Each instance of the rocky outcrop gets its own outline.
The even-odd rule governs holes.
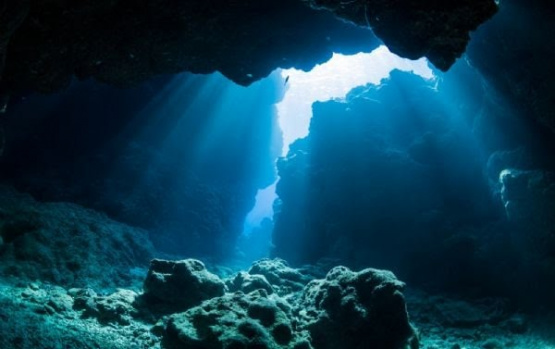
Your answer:
[[[111,293],[105,293],[89,288],[66,289],[49,283],[36,282],[13,285],[0,284],[0,345],[1,349],[69,347],[78,349],[95,347],[111,349],[121,348],[212,349],[258,348],[263,349],[323,349],[330,348],[353,349],[366,348],[407,349],[426,348],[460,348],[548,347],[552,341],[540,333],[552,334],[553,322],[543,318],[543,328],[527,314],[515,313],[505,299],[493,298],[470,301],[412,290],[404,297],[401,293],[404,286],[390,271],[367,269],[356,272],[343,267],[335,267],[322,279],[313,280],[300,292],[293,292],[286,297],[270,294],[261,288],[245,292],[238,291],[211,298],[182,312],[178,307],[165,314],[152,313],[140,295],[130,289],[119,289]],[[418,340],[409,321],[405,307],[409,308],[411,322],[421,329]],[[189,288],[199,283],[192,279]],[[202,262],[190,260],[190,265]]]
[[[263,289],[246,294],[239,292],[212,299],[195,308],[190,309],[184,313],[172,315],[168,322],[164,339],[164,347],[168,348],[215,349],[226,348],[307,349],[311,348],[307,339],[295,331],[292,325],[291,308],[287,303],[277,297],[269,296]]]
[[[297,308],[299,319],[299,328],[307,330],[310,334],[314,348],[322,349],[371,347],[378,349],[397,349],[406,348],[417,349],[419,346],[416,331],[410,326],[404,298],[401,292],[404,286],[391,272],[373,269],[366,269],[359,272],[354,272],[345,267],[335,267],[327,275],[325,279],[311,281],[304,290]]]
[[[555,78],[555,68],[552,62],[552,58],[555,54],[555,37],[547,34],[555,30],[555,25],[552,19],[555,14],[555,9],[552,3],[542,0],[535,0],[524,2],[516,0],[505,0],[500,2],[500,11],[492,20],[488,22],[475,33],[467,51],[469,59],[486,79],[492,90],[498,91],[502,97],[503,102],[515,109],[522,118],[534,120],[550,130],[552,134],[555,130],[555,90],[552,86],[552,82]]]
[[[465,106],[460,109],[443,107],[451,102],[449,94],[443,94],[441,84],[434,91],[434,83],[406,73],[394,72],[389,80],[384,81],[380,87],[369,86],[354,89],[344,101],[318,102],[314,104],[309,136],[293,144],[288,155],[277,162],[280,179],[277,185],[277,193],[281,202],[275,207],[274,256],[286,259],[294,265],[316,261],[322,258],[338,258],[351,265],[389,266],[404,278],[422,276],[421,269],[431,267],[446,268],[436,280],[442,282],[451,279],[448,269],[458,268],[474,257],[472,237],[453,238],[466,226],[497,218],[500,214],[490,195],[488,183],[482,172],[484,161],[479,144],[466,124],[466,101],[454,103]],[[441,256],[448,241],[452,261],[451,265]],[[431,262],[428,258],[437,258],[443,262]]]
[[[425,57],[440,70],[446,71],[454,64],[455,60],[463,54],[470,39],[470,32],[476,30],[478,26],[493,16],[497,11],[496,1],[490,0],[468,1],[421,1],[405,0],[392,2],[372,0],[350,1],[324,0],[303,0],[318,8],[325,8],[331,10],[339,16],[362,26],[370,26],[377,37],[381,39],[390,51],[406,58],[415,59]]]
[[[155,259],[151,261],[150,268],[144,283],[144,296],[147,302],[155,306],[162,304],[170,305],[173,311],[181,309],[188,309],[201,303],[202,301],[221,296],[224,294],[225,284],[215,275],[207,271],[203,263],[197,260],[190,259],[178,261],[171,261]]]
[[[409,323],[402,291],[404,284],[396,279],[391,272],[372,269],[354,272],[344,267],[337,267],[331,270],[323,280],[313,280],[300,291],[294,288],[285,291],[283,282],[278,280],[302,280],[298,271],[288,267],[281,260],[262,260],[252,266],[248,274],[240,273],[228,284],[237,291],[213,298],[182,313],[170,316],[165,327],[163,338],[164,348],[261,348],[274,349],[281,348],[296,349],[359,348],[363,345],[384,349],[419,348],[416,333]],[[265,272],[278,291],[269,295],[267,278],[255,272]]]
[[[104,215],[73,204],[65,203],[41,203],[8,187],[0,187],[0,235],[4,243],[0,247],[0,275],[8,280],[42,280],[68,287],[82,287],[86,286],[101,288],[134,285],[139,279],[132,273],[132,269],[146,266],[155,252],[145,231],[127,226],[109,219]]]
[[[259,275],[264,277],[269,282],[279,295],[285,295],[297,292],[303,289],[310,279],[310,278],[302,274],[296,269],[290,267],[286,261],[278,258],[274,259],[263,259],[254,263],[249,270],[248,273],[253,276]]]
[[[274,105],[282,96],[284,85],[280,75],[276,74],[247,88],[238,86],[219,74],[208,76],[185,74],[177,77],[158,79],[132,89],[119,89],[90,82],[76,83],[68,90],[55,96],[32,96],[23,101],[13,98],[13,103],[2,121],[6,131],[6,149],[0,160],[0,178],[44,201],[69,201],[106,213],[113,219],[147,230],[156,249],[171,254],[197,258],[206,257],[225,258],[234,252],[235,239],[241,234],[245,217],[254,204],[256,191],[274,182],[274,163],[281,150],[281,138]]]
[[[332,52],[352,53],[372,50],[378,43],[369,31],[338,20],[330,13],[313,11],[298,0],[274,1],[194,1],[178,2],[156,1],[129,2],[125,1],[85,1],[78,4],[59,0],[46,2],[33,2],[24,21],[16,32],[1,33],[10,37],[9,50],[6,54],[6,65],[0,85],[4,90],[34,90],[44,92],[53,92],[68,85],[73,76],[83,79],[90,78],[118,86],[129,86],[148,79],[155,75],[181,72],[204,73],[220,72],[237,83],[247,85],[266,76],[278,67],[308,69],[331,58]],[[15,16],[7,12],[1,14],[9,19]],[[21,1],[8,1],[8,10],[14,4]]]
[[[25,90],[52,92],[67,86],[73,76],[83,79],[92,77],[100,81],[120,86],[129,86],[158,74],[179,72],[208,73],[219,71],[237,83],[247,85],[267,75],[277,68],[291,68],[308,69],[329,59],[333,52],[350,53],[373,50],[378,43],[369,30],[345,22],[326,11],[316,11],[300,0],[234,1],[189,1],[185,2],[143,1],[139,3],[123,1],[83,1],[78,4],[58,0],[45,2],[32,2],[27,12],[28,1],[9,1],[0,13],[0,28],[7,27],[7,31],[0,31],[0,56],[6,63],[0,86],[4,91]],[[309,1],[315,7],[332,9],[338,16],[365,27],[369,26],[396,53],[412,58],[426,56],[441,69],[447,69],[464,50],[468,39],[468,33],[495,13],[496,7],[494,0],[457,1],[445,4],[434,1],[399,1],[392,3],[373,1]],[[9,50],[5,50],[8,39],[10,41]]]

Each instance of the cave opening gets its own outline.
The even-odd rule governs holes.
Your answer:
[[[387,79],[393,70],[406,71],[431,81],[435,78],[434,71],[424,57],[418,60],[410,60],[402,58],[390,52],[386,46],[382,45],[371,52],[352,55],[345,55],[334,53],[330,60],[307,71],[292,69],[284,69],[279,71],[280,75],[284,82],[285,91],[282,99],[276,104],[278,121],[282,136],[282,146],[280,157],[286,157],[290,147],[294,142],[309,135],[309,130],[313,103],[331,100],[342,100],[354,88],[370,84],[378,86]],[[258,190],[253,207],[246,216],[242,235],[239,238],[238,247],[248,263],[260,258],[269,256],[271,247],[271,234],[273,227],[274,204],[279,198],[276,193],[276,187],[279,181],[278,176],[273,183],[264,188]]]

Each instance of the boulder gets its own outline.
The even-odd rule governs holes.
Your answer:
[[[221,296],[224,294],[225,286],[224,282],[217,276],[207,271],[203,263],[197,260],[191,259],[176,261],[153,259],[150,264],[150,268],[144,283],[144,299],[151,305],[161,304],[171,305],[173,311],[178,310],[185,310],[189,308],[200,304],[202,301]]]
[[[169,348],[208,349],[231,348],[256,348],[279,349],[283,348],[306,349],[311,348],[308,340],[299,333],[295,333],[291,318],[291,311],[290,306],[278,297],[273,295],[268,295],[263,289],[247,294],[238,292],[209,300],[183,313],[172,315],[167,323],[163,346]]]
[[[309,331],[314,348],[321,349],[338,349],[365,348],[382,349],[419,348],[417,333],[409,322],[405,301],[401,292],[405,285],[396,278],[394,274],[388,271],[373,269],[365,269],[359,272],[355,272],[343,266],[339,266],[332,269],[324,279],[311,281],[306,287],[296,309],[299,320],[299,329]]]
[[[273,287],[280,296],[285,295],[302,290],[303,288],[308,282],[311,279],[300,273],[297,269],[291,268],[285,260],[277,258],[273,259],[263,259],[254,263],[249,270],[248,273],[252,275],[262,275]]]

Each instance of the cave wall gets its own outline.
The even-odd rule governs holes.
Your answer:
[[[175,78],[160,78],[133,89],[121,90],[92,83],[75,83],[65,92],[52,96],[33,96],[13,101],[12,109],[5,115],[6,150],[0,161],[2,180],[44,201],[63,201],[74,202],[105,212],[119,221],[147,229],[156,247],[163,252],[192,256],[206,256],[221,258],[232,253],[235,240],[242,230],[244,218],[253,205],[257,190],[273,182],[275,176],[273,163],[281,148],[281,135],[278,129],[274,104],[282,97],[283,82],[278,75],[245,88],[237,85],[218,74],[209,76],[181,75]]]
[[[551,211],[553,207],[551,174],[555,167],[552,156],[555,147],[548,134],[542,136],[543,129],[518,113],[498,104],[498,95],[490,90],[473,68],[462,61],[438,80],[429,82],[408,73],[393,72],[391,78],[378,87],[370,86],[353,89],[344,101],[318,102],[314,104],[309,136],[294,143],[289,153],[278,161],[279,175],[272,254],[297,264],[310,263],[332,258],[348,265],[368,265],[390,269],[412,284],[435,290],[463,293],[467,295],[507,295],[524,304],[530,304],[529,294],[546,295],[553,290],[553,240]],[[514,181],[508,176],[505,184],[499,178],[503,169],[519,167],[540,172],[525,172]],[[506,209],[508,197],[516,198],[512,205],[522,213],[511,218]]]
[[[501,2],[499,13],[472,35],[472,40],[467,51],[468,58],[472,65],[477,68],[486,79],[491,89],[497,90],[504,98],[503,102],[518,110],[523,117],[532,119],[555,132],[555,89],[552,82],[555,78],[555,66],[552,61],[555,54],[555,38],[551,34],[555,28],[555,24],[553,20],[555,13],[555,7],[552,2],[539,0],[527,1],[505,0]]]
[[[298,0],[231,1],[89,1],[71,2],[63,0],[47,1],[31,1],[7,0],[5,9],[0,6],[0,29],[6,26],[6,31],[0,30],[0,56],[6,65],[0,72],[0,92],[27,91],[53,92],[68,86],[73,76],[80,79],[93,78],[102,82],[118,86],[131,86],[157,75],[182,72],[203,73],[220,72],[240,85],[248,85],[268,75],[278,67],[308,69],[331,58],[333,52],[352,53],[370,51],[380,43],[368,29],[358,27],[340,20],[329,12],[313,10]]]
[[[24,0],[5,0],[0,3],[0,94],[27,91],[53,92],[66,87],[74,76],[80,79],[92,78],[116,86],[131,86],[160,74],[186,71],[194,73],[209,73],[217,71],[239,84],[248,85],[268,75],[277,68],[309,69],[328,60],[334,52],[346,54],[371,51],[382,41],[395,53],[413,59],[426,56],[440,69],[447,70],[464,51],[469,40],[469,33],[495,14],[497,6],[494,0],[464,0],[446,2],[405,0],[392,2],[368,0],[354,1],[324,0],[259,0],[237,1],[216,0],[170,1],[166,0],[146,1],[115,0],[70,2],[65,0],[38,1]]]

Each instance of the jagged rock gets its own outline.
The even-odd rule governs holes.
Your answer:
[[[199,306],[190,309],[184,313],[172,315],[168,321],[164,343],[165,348],[216,349],[255,348],[276,349],[280,348],[303,349],[311,348],[306,338],[295,332],[291,320],[291,311],[290,306],[278,297],[268,294],[263,290],[258,290],[247,294],[239,292],[212,299],[203,303]]]
[[[201,303],[202,301],[221,296],[224,294],[225,286],[224,282],[215,275],[207,271],[203,263],[197,260],[191,259],[176,261],[171,261],[155,259],[151,261],[149,272],[144,283],[144,296],[146,301],[152,305],[163,304],[171,306],[172,311],[184,310]]]
[[[124,289],[118,289],[116,292],[106,296],[97,296],[93,290],[87,289],[72,289],[67,292],[74,298],[75,310],[84,310],[84,315],[96,318],[101,324],[112,324],[127,325],[131,324],[133,317],[137,316],[139,312],[134,304],[138,296],[136,292]]]
[[[132,291],[120,290],[113,294],[105,297],[97,297],[95,292],[90,289],[71,289],[67,291],[60,287],[47,284],[31,283],[25,288],[0,285],[0,348],[6,349],[31,348],[35,349],[70,348],[80,349],[89,348],[104,348],[108,349],[127,348],[159,348],[160,339],[150,334],[149,330],[150,326],[131,317],[127,311],[134,311],[130,306],[130,299],[124,294],[133,295]],[[91,299],[91,304],[100,305],[96,302],[104,303],[107,299],[119,300],[107,308],[97,307],[94,311],[103,310],[92,314],[89,310],[78,303],[83,299]],[[123,320],[127,318],[130,322]]]
[[[325,8],[331,10],[339,16],[362,26],[370,26],[375,34],[379,37],[392,52],[404,57],[415,59],[425,56],[438,68],[445,71],[449,69],[457,59],[463,54],[470,39],[470,32],[476,30],[479,25],[493,16],[498,9],[495,0],[461,1],[424,1],[404,0],[395,2],[376,0],[351,1],[347,2],[335,0],[303,0],[318,8]]]
[[[285,87],[278,72],[249,88],[240,87],[219,74],[207,76],[188,74],[157,79],[133,89],[119,89],[92,82],[75,83],[68,90],[54,96],[35,95],[18,104],[13,104],[1,122],[6,131],[6,151],[0,159],[0,180],[8,182],[41,200],[71,202],[99,211],[120,222],[147,230],[150,238],[158,251],[190,258],[226,258],[232,253],[235,240],[242,232],[245,215],[253,208],[256,191],[274,182],[274,163],[281,150],[281,133],[278,126],[275,105],[280,99]],[[203,161],[199,163],[197,149],[206,132],[215,134],[205,144]],[[224,133],[219,131],[220,123],[214,119],[230,122]],[[222,108],[212,108],[215,99]],[[57,97],[60,101],[53,106],[51,102]],[[177,96],[197,96],[197,98],[182,98]],[[157,133],[145,131],[156,128]],[[212,93],[198,93],[206,89]],[[63,137],[51,137],[55,133]],[[2,137],[0,126],[0,146]]]
[[[124,86],[142,81],[156,74],[189,71],[195,73],[207,73],[219,71],[237,83],[247,85],[280,67],[308,69],[329,59],[333,52],[350,53],[373,50],[378,43],[370,31],[340,20],[326,11],[316,11],[305,4],[304,0],[278,0],[232,2],[199,0],[182,2],[148,1],[133,3],[114,1],[68,3],[60,0],[44,2],[10,1],[7,10],[0,13],[0,20],[8,19],[7,31],[0,34],[0,60],[6,57],[6,66],[0,88],[11,90],[33,90],[51,92],[66,86],[74,75],[81,79],[91,77],[107,83]],[[464,51],[471,31],[494,14],[497,6],[493,0],[460,1],[447,3],[434,1],[353,1],[323,0],[309,2],[312,6],[329,8],[340,17],[363,26],[369,26],[395,52],[410,58],[417,58],[426,55],[438,68],[446,70]]]
[[[471,63],[485,78],[491,90],[501,93],[503,102],[511,108],[517,111],[520,117],[526,120],[532,119],[551,131],[551,137],[555,132],[555,91],[551,83],[555,78],[555,69],[551,59],[555,54],[555,37],[547,34],[555,29],[553,18],[555,14],[555,8],[552,3],[544,0],[531,0],[524,2],[517,0],[502,0],[500,4],[500,10],[491,21],[486,22],[474,35],[467,51],[467,55]]]
[[[302,274],[296,269],[290,268],[286,261],[278,258],[274,259],[263,259],[254,263],[249,270],[248,273],[252,275],[262,275],[269,282],[279,295],[285,295],[302,290],[305,284],[307,284],[310,279],[306,276]]]
[[[501,198],[509,221],[519,228],[512,238],[522,248],[530,253],[526,260],[541,264],[541,268],[553,276],[553,258],[555,258],[555,173],[541,170],[530,170],[526,171],[515,169],[504,169],[498,178],[502,186],[501,191]]]
[[[5,243],[0,252],[0,275],[17,281],[26,280],[32,281],[37,280],[48,281],[63,286],[89,286],[98,288],[124,286],[130,286],[139,279],[130,274],[130,269],[147,264],[153,255],[153,249],[145,231],[127,226],[111,220],[104,215],[77,205],[66,203],[41,203],[26,195],[21,194],[9,187],[0,186],[0,235]]]
[[[74,75],[81,79],[92,77],[100,81],[120,86],[129,86],[158,74],[182,72],[207,73],[219,71],[237,83],[247,85],[267,75],[278,67],[308,69],[331,58],[333,52],[353,53],[360,51],[369,51],[379,45],[369,31],[339,20],[330,13],[314,11],[298,0],[237,1],[233,2],[196,0],[182,2],[152,1],[129,2],[115,1],[82,1],[77,3],[55,0],[47,2],[32,2],[24,22],[10,38],[10,44],[7,52],[5,73],[0,84],[5,89],[28,89],[49,92],[65,87]]]
[[[239,272],[234,278],[226,282],[229,291],[234,292],[240,291],[244,293],[249,293],[256,290],[261,289],[265,290],[268,294],[272,294],[274,291],[272,286],[266,279],[264,275],[254,274],[250,274],[246,272]]]
[[[392,272],[373,269],[366,269],[359,272],[354,272],[345,267],[340,266],[332,269],[327,275],[325,279],[312,281],[307,285],[299,302],[296,312],[299,318],[299,328],[309,330],[314,348],[319,349],[332,349],[341,348],[346,349],[368,347],[379,349],[385,349],[418,348],[418,339],[415,331],[409,322],[404,298],[401,292],[405,284],[395,278]]]

